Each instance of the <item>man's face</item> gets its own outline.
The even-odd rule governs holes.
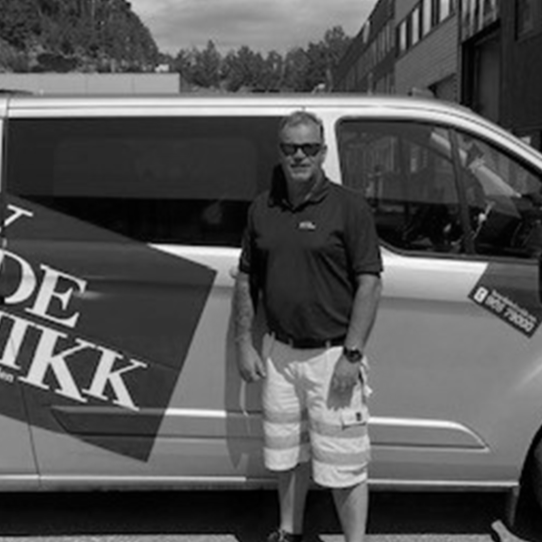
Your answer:
[[[281,163],[287,178],[289,182],[309,182],[318,177],[321,173],[321,168],[325,157],[326,149],[321,136],[319,127],[316,124],[310,123],[292,126],[288,126],[283,129],[280,140],[280,149]]]

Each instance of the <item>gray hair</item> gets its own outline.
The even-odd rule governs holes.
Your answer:
[[[282,134],[283,130],[289,127],[292,127],[300,125],[314,125],[318,127],[322,141],[324,141],[324,126],[322,120],[315,114],[305,110],[298,110],[283,118],[279,127],[279,135]]]

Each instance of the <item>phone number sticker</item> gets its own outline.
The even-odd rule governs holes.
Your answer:
[[[532,337],[542,322],[542,305],[538,299],[538,282],[537,271],[531,267],[507,266],[496,264],[490,264],[468,297],[479,306],[489,311],[520,332],[528,337]]]

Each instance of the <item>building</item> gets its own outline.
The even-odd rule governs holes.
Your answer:
[[[395,0],[379,0],[369,17],[353,41],[333,74],[333,90],[347,92],[394,93],[395,89],[394,75],[395,53],[395,27],[394,12]]]
[[[396,2],[395,11],[397,51],[395,70],[395,88],[397,94],[409,94],[418,89],[427,89],[438,98],[453,101],[459,101],[458,84],[459,61],[458,56],[458,21],[456,0],[402,0]]]
[[[515,133],[542,151],[542,69],[537,69],[542,61],[542,0],[380,0],[345,54],[334,75],[334,91],[410,94],[430,93],[437,98],[459,102]]]
[[[541,0],[518,0],[514,2],[500,2],[500,25],[502,60],[500,67],[501,78],[499,107],[501,124],[529,142],[537,149],[542,150],[542,4]]]
[[[428,90],[439,98],[454,101],[459,99],[458,15],[457,0],[380,0],[356,37],[337,68],[334,77],[336,91],[408,94]]]
[[[0,89],[6,91],[23,91],[38,94],[156,94],[177,94],[183,89],[182,79],[179,73],[115,73],[111,74],[97,73],[0,73]]]
[[[461,64],[461,101],[470,108],[494,122],[502,123],[503,117],[501,110],[503,82],[502,61],[506,53],[502,30],[500,4],[499,0],[462,0],[460,8],[460,24],[459,28]],[[509,66],[510,75],[517,70],[515,66]],[[509,80],[516,88],[517,80],[513,77]],[[521,2],[502,2],[512,6]],[[541,0],[536,1],[537,6]]]
[[[462,102],[477,112],[516,134],[538,149],[542,150],[542,71],[542,2],[538,0],[518,0],[514,1],[490,0],[462,0],[460,34],[462,68]]]

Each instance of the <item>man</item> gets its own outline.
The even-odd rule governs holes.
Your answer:
[[[269,542],[296,542],[301,540],[305,501],[310,479],[309,460],[312,460],[312,474],[316,482],[332,489],[335,504],[347,542],[361,542],[364,537],[367,512],[367,464],[368,460],[366,359],[363,353],[374,321],[380,294],[381,258],[371,213],[362,195],[327,180],[322,168],[326,153],[323,125],[318,116],[299,110],[285,118],[279,129],[281,167],[270,191],[257,197],[250,208],[234,295],[235,336],[240,374],[248,383],[263,379],[264,457],[267,468],[277,471],[280,513],[280,528],[269,536]],[[260,355],[253,345],[251,333],[257,297],[261,293],[268,329]]]

